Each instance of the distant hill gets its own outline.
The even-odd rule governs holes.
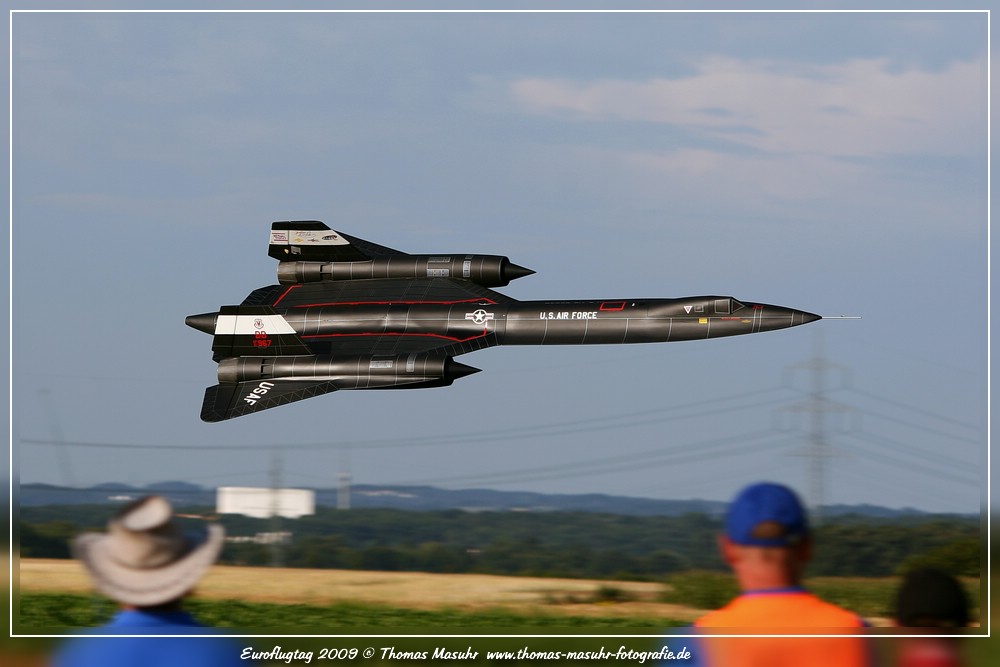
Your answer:
[[[351,488],[350,504],[352,508],[389,508],[418,511],[444,510],[545,512],[554,511],[575,511],[640,516],[676,516],[692,513],[720,516],[724,510],[725,502],[701,500],[663,500],[594,494],[556,494],[480,489],[449,490],[426,486],[392,486],[356,485]],[[20,506],[33,507],[53,505],[118,504],[143,495],[155,493],[167,496],[176,506],[215,506],[215,489],[178,481],[136,486],[120,483],[108,483],[86,488],[69,488],[43,484],[22,484],[18,489],[17,498]],[[835,505],[822,508],[825,516],[855,515],[867,517],[891,518],[927,514],[913,509],[893,509],[869,505]],[[338,489],[314,489],[318,507],[337,507]]]

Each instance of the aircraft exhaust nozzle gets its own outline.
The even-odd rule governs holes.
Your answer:
[[[537,272],[522,266],[508,262],[503,267],[503,277],[507,282],[523,277],[535,274]]]
[[[445,377],[452,379],[459,379],[480,372],[482,370],[456,361],[452,358],[448,358],[445,365],[444,371]]]

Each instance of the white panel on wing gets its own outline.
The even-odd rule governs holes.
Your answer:
[[[216,335],[230,334],[235,335],[253,335],[257,333],[277,334],[295,334],[293,327],[280,315],[219,315],[216,324]]]

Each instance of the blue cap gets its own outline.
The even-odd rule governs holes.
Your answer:
[[[751,485],[743,489],[730,504],[725,521],[725,534],[733,542],[740,545],[774,547],[793,546],[802,542],[809,534],[808,520],[804,509],[795,492],[783,485],[765,482]]]

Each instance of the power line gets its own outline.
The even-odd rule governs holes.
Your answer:
[[[900,457],[895,457],[882,451],[866,448],[860,451],[867,459],[877,461],[898,468],[902,468],[934,478],[945,478],[958,483],[967,485],[979,483],[978,481],[965,476],[958,475],[938,467],[932,467],[921,465],[917,460]],[[845,446],[857,452],[858,448],[850,445]]]
[[[917,460],[935,464],[947,468],[956,468],[973,475],[982,469],[977,464],[961,461],[953,457],[938,453],[921,450],[917,451],[915,447],[904,444],[887,437],[865,431],[859,431],[854,435],[859,439],[864,439],[887,447],[900,453],[905,460],[912,461]],[[914,456],[919,455],[919,460]]]
[[[955,426],[977,431],[981,430],[981,426],[967,423],[926,409],[912,406],[896,400],[883,397],[868,391],[851,386],[849,387],[844,387],[843,390],[863,396],[867,398],[876,400],[913,413],[925,418],[928,417],[951,424]],[[883,416],[876,413],[868,413],[878,417]]]
[[[294,443],[250,445],[200,444],[155,444],[64,441],[56,432],[50,440],[21,438],[21,443],[50,445],[58,447],[88,447],[118,450],[219,451],[234,452],[288,450],[328,450],[345,446],[368,449],[471,445],[526,439],[537,439],[626,429],[734,413],[787,403],[789,390],[806,397],[791,407],[809,415],[810,490],[814,507],[825,505],[827,461],[832,455],[826,418],[833,411],[850,411],[954,441],[979,444],[974,438],[944,430],[948,425],[965,429],[977,428],[963,422],[849,386],[829,387],[825,373],[839,365],[827,363],[820,342],[812,358],[796,367],[811,371],[809,393],[785,384],[711,399],[602,416],[497,429],[353,441],[346,443]],[[774,434],[767,430],[693,443],[683,441],[665,442],[655,449],[572,462],[407,483],[487,483],[498,484],[576,478],[695,463],[722,457],[737,457],[749,451],[770,451],[788,440],[759,443]],[[967,485],[976,483],[962,473],[975,468],[936,453],[920,452],[921,458],[941,467],[928,467],[912,456],[913,448],[874,433],[853,435],[858,441],[879,445],[880,449],[850,447],[852,451],[878,463]],[[938,422],[940,426],[921,425],[917,419],[902,419],[874,410],[857,408],[828,400],[830,391],[846,391]]]
[[[691,419],[778,404],[785,399],[760,400],[725,409],[706,410],[675,416],[667,414],[700,406],[745,399],[782,391],[781,386],[768,389],[740,394],[704,402],[646,410],[593,418],[493,430],[385,439],[357,440],[347,444],[368,449],[379,448],[414,447],[491,442],[526,437],[549,437],[579,433],[633,427],[676,420]],[[276,445],[270,444],[250,445],[246,444],[222,445],[217,443],[189,444],[151,444],[72,441],[21,437],[23,443],[79,447],[122,449],[157,449],[191,451],[196,450],[221,450],[225,451],[270,450]],[[331,443],[281,443],[282,449],[325,449],[338,446]]]
[[[920,431],[921,433],[934,435],[969,444],[976,445],[982,444],[981,440],[961,436],[924,425],[919,425],[909,421],[862,409],[854,409],[857,413],[916,430]]]
[[[787,445],[785,441],[761,445],[756,442],[774,435],[769,431],[760,431],[755,433],[742,433],[714,440],[697,443],[683,443],[683,451],[656,449],[630,454],[605,457],[568,464],[563,463],[484,474],[410,481],[405,484],[503,483],[563,479],[634,470],[639,463],[645,468],[684,464],[716,458],[722,454],[737,455],[745,450],[761,451]]]

